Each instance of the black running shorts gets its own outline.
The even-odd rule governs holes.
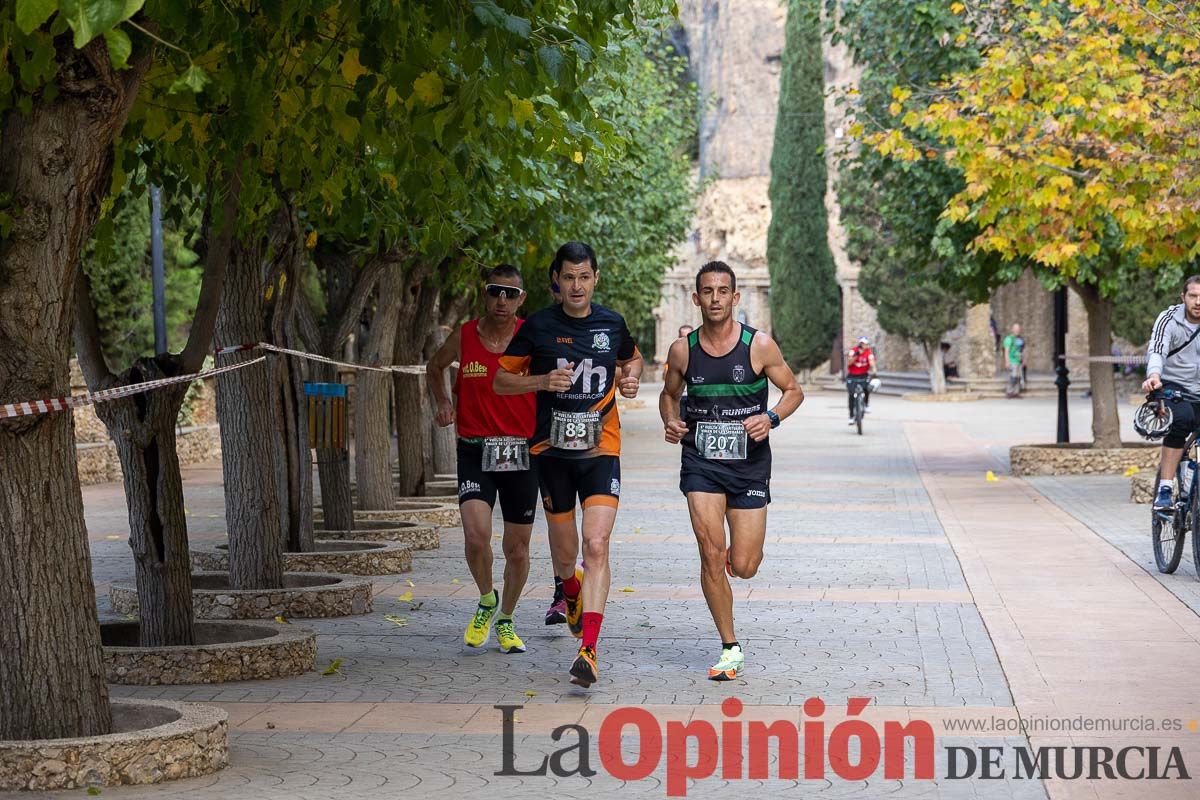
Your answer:
[[[559,515],[573,513],[577,496],[584,509],[595,503],[616,507],[620,493],[620,461],[618,457],[604,455],[585,458],[562,458],[540,454],[535,459],[544,509],[547,514]]]
[[[737,478],[724,474],[695,467],[685,463],[681,471],[680,490],[686,495],[693,492],[697,492],[726,495],[727,508],[740,509],[760,509],[766,507],[770,502],[769,478],[760,480],[756,477]]]
[[[538,493],[537,465],[532,462],[529,470],[506,472],[484,472],[482,468],[483,444],[459,439],[457,446],[458,497],[460,505],[467,500],[482,500],[494,509],[498,495],[504,522],[516,524],[533,524]]]

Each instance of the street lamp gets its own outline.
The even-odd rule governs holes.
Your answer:
[[[1069,373],[1065,358],[1067,323],[1067,287],[1063,286],[1056,291],[1054,299],[1054,328],[1056,375],[1055,384],[1058,389],[1057,443],[1069,443],[1068,395]]]

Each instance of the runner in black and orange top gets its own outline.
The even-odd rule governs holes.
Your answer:
[[[571,632],[583,641],[570,671],[572,682],[587,687],[597,680],[596,648],[610,584],[609,543],[620,493],[620,427],[616,404],[616,391],[629,399],[637,395],[643,362],[622,316],[591,301],[600,274],[594,251],[586,244],[571,242],[559,248],[551,269],[563,302],[532,314],[513,340],[501,361],[494,385],[498,394],[537,392],[537,422],[532,448],[536,460],[556,573],[562,579]],[[586,578],[574,567],[580,547],[574,512],[577,495],[583,508],[582,538]]]
[[[468,322],[449,336],[427,366],[431,389],[438,405],[437,422],[441,427],[456,423],[458,439],[457,456],[460,512],[464,529],[466,560],[480,592],[480,601],[463,637],[468,646],[481,647],[487,640],[494,617],[499,645],[503,653],[524,652],[526,647],[515,631],[512,616],[529,573],[529,545],[539,486],[528,448],[534,425],[535,404],[532,396],[500,399],[491,387],[501,356],[523,323],[515,315],[525,298],[520,271],[508,264],[493,268],[486,277],[484,317]],[[503,598],[495,590],[492,571],[492,513],[498,495],[504,521],[503,549],[505,556]],[[457,359],[460,365],[454,385],[457,402],[452,404],[446,390],[444,371]]]

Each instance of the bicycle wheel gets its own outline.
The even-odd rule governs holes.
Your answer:
[[[1165,520],[1152,510],[1152,542],[1156,566],[1161,573],[1170,574],[1176,570],[1180,562],[1184,544],[1184,529],[1182,515],[1177,512]],[[1196,498],[1193,498],[1190,517],[1193,527],[1197,517],[1195,510]],[[1196,550],[1196,537],[1193,530],[1193,549]]]
[[[1185,527],[1190,530],[1192,540],[1193,560],[1197,573],[1197,577],[1200,578],[1200,493],[1197,489],[1196,481],[1194,476],[1191,483],[1191,493],[1188,506],[1189,524]],[[1179,535],[1179,544],[1178,549],[1182,550],[1182,531]],[[1185,526],[1179,525],[1182,530]]]
[[[855,421],[858,435],[862,435],[862,426],[864,414],[865,404],[863,392],[860,390],[855,393]]]

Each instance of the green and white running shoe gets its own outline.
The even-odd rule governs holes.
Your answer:
[[[738,677],[744,667],[744,654],[740,646],[735,646],[727,649],[723,649],[719,661],[709,669],[708,676],[710,680],[721,681],[729,681]]]

